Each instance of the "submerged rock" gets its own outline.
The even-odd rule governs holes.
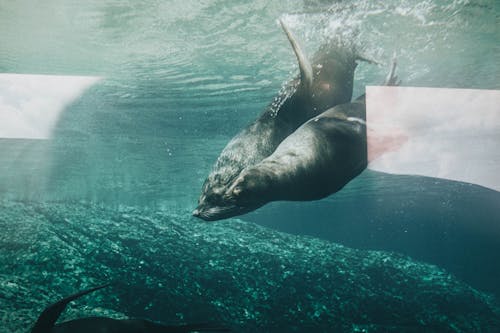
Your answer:
[[[284,234],[249,223],[234,220],[208,224],[195,221],[187,211],[147,211],[131,208],[107,208],[77,203],[24,203],[3,201],[0,205],[0,266],[0,322],[7,332],[27,331],[44,307],[63,296],[94,285],[112,282],[111,288],[79,300],[61,320],[94,315],[115,317],[142,317],[170,324],[193,322],[222,322],[239,332],[463,332],[490,331],[500,326],[500,311],[493,299],[477,291],[435,266],[418,262],[394,253],[357,250],[317,239]]]

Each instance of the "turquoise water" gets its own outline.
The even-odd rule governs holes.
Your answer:
[[[477,186],[435,179],[365,172],[337,194],[315,203],[274,203],[238,219],[207,224],[190,217],[206,175],[227,141],[260,113],[276,94],[285,80],[298,73],[295,57],[276,20],[281,17],[294,31],[310,56],[327,37],[335,34],[354,41],[365,56],[385,63],[396,51],[402,85],[456,88],[500,89],[499,31],[500,7],[496,1],[302,1],[76,1],[0,1],[0,73],[98,76],[104,78],[65,108],[49,140],[0,139],[0,187],[2,235],[0,249],[2,322],[5,332],[26,330],[45,305],[77,290],[110,281],[121,281],[112,289],[80,301],[89,305],[86,309],[75,307],[68,317],[88,315],[100,307],[105,315],[140,317],[172,323],[223,321],[238,332],[341,331],[366,332],[397,331],[473,331],[499,320],[494,303],[499,296],[500,269],[496,255],[500,249],[500,194]],[[379,83],[387,67],[361,63],[355,72],[354,97],[362,94],[366,85]],[[465,302],[451,303],[428,314],[422,304],[462,296],[495,310],[470,309]],[[353,266],[364,259],[387,255],[396,274],[382,274],[384,264],[370,270]],[[327,260],[336,246],[348,246],[337,254],[346,261],[349,278],[324,279],[325,274],[338,273],[339,262]],[[413,281],[438,281],[422,288],[435,296],[411,303],[421,295],[417,286],[391,280],[399,274]],[[392,294],[363,281],[365,276],[383,284],[397,283]],[[476,326],[467,326],[467,315],[479,313]],[[314,274],[308,272],[306,262],[316,256]],[[418,315],[394,311],[412,305]],[[289,283],[282,279],[288,270],[297,278]],[[361,285],[367,292],[349,290],[349,284]],[[449,280],[428,278],[453,273]],[[404,269],[420,264],[422,269]],[[397,304],[386,300],[403,299]]]

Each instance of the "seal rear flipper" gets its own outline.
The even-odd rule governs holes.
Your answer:
[[[311,94],[311,92],[313,81],[313,70],[311,64],[306,56],[300,47],[298,42],[295,37],[283,21],[280,19],[279,21],[281,26],[285,33],[293,49],[298,61],[299,65],[301,78],[300,83],[301,88],[305,90],[307,93]]]
[[[381,63],[372,59],[370,59],[364,56],[357,54],[355,56],[355,60],[363,61],[368,63],[378,65],[379,65],[380,67]]]
[[[42,312],[36,322],[31,331],[31,333],[48,333],[52,329],[60,315],[64,310],[68,303],[82,296],[106,287],[111,284],[106,284],[101,286],[96,287],[82,291],[69,296],[49,306]]]
[[[401,80],[399,80],[398,76],[395,75],[396,65],[397,67],[397,61],[396,52],[394,52],[392,57],[390,70],[388,74],[384,83],[384,85],[389,86],[398,86],[401,84]]]
[[[383,81],[383,85],[388,86],[399,86],[402,82],[395,73],[397,65],[397,61],[396,54],[395,52],[392,57],[390,70],[384,82]],[[364,102],[366,98],[366,94],[362,94],[354,101],[363,102]]]

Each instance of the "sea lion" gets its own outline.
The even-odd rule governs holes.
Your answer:
[[[301,201],[315,200],[323,198],[339,190],[352,179],[365,169],[367,164],[366,129],[364,124],[361,120],[365,110],[365,101],[363,96],[353,102],[336,106],[311,119],[289,136],[279,145],[274,153],[256,165],[244,169],[225,194],[227,204],[238,207],[239,213],[245,213],[256,209],[269,202],[278,200]]]
[[[226,332],[230,331],[229,329],[207,324],[182,325],[178,326],[169,326],[142,319],[123,319],[121,320],[103,317],[90,317],[72,320],[57,324],[56,322],[60,315],[64,310],[68,303],[82,296],[103,288],[110,286],[107,284],[79,292],[69,296],[47,307],[41,314],[32,329],[30,333],[87,333],[91,332],[110,333],[179,333],[202,332]]]
[[[328,108],[351,101],[352,96],[354,72],[357,65],[356,60],[369,61],[357,55],[354,48],[338,40],[333,39],[321,47],[313,58],[312,65],[302,51],[296,39],[286,25],[280,21],[282,27],[295,53],[299,64],[300,76],[292,80],[285,85],[274,100],[256,120],[232,139],[223,150],[217,160],[211,172],[204,183],[197,207],[193,212],[194,216],[207,220],[215,220],[234,215],[225,204],[224,194],[243,169],[256,164],[273,153],[277,146],[307,120],[317,115]]]
[[[338,105],[309,120],[290,135],[276,148],[275,152],[257,164],[244,169],[223,196],[228,211],[235,215],[243,214],[254,210],[269,202],[281,200],[299,201],[318,200],[340,190],[351,180],[361,173],[367,167],[367,152],[366,113],[365,94],[352,102]],[[391,69],[385,84],[390,85],[398,84],[397,78],[394,74],[396,63],[394,58]]]

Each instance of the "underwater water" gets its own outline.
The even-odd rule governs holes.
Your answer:
[[[76,301],[60,320],[96,315],[118,318],[139,317],[171,324],[210,322],[222,323],[236,332],[493,332],[500,327],[500,261],[500,193],[480,186],[428,177],[396,176],[367,170],[334,195],[316,202],[276,202],[236,219],[207,223],[191,217],[202,185],[220,151],[233,136],[261,113],[285,81],[298,73],[295,57],[277,21],[280,17],[292,28],[309,56],[332,34],[352,41],[365,56],[385,64],[395,51],[398,61],[398,75],[406,86],[485,89],[500,89],[499,3],[492,1],[467,0],[385,1],[202,1],[0,1],[0,73],[100,77],[99,81],[88,88],[62,110],[48,139],[0,138],[0,332],[27,332],[45,306],[76,291],[111,282],[113,286]],[[380,84],[388,67],[360,62],[354,77],[354,97],[362,94],[366,85]]]

